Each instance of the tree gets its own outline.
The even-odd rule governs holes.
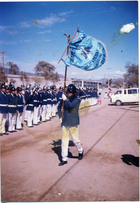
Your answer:
[[[55,82],[59,81],[59,75],[56,71],[56,73],[54,72],[56,68],[51,64],[47,62],[43,61],[39,61],[39,62],[34,69],[35,70],[35,74],[37,75],[44,76],[46,80],[53,80],[51,81]]]
[[[10,80],[10,83],[15,84],[16,83],[16,79],[15,81],[12,77]]]
[[[109,79],[109,85],[110,87],[112,83],[112,79]],[[108,80],[107,79],[106,84],[108,84]]]
[[[19,67],[15,64],[12,62],[8,62],[6,63],[10,66],[9,70],[9,74],[10,73],[14,75],[19,75]]]
[[[41,78],[37,75],[36,74],[33,78],[33,80],[34,80],[36,85],[39,85],[41,82]]]
[[[117,86],[115,87],[119,87],[123,86],[123,81],[119,79],[116,79],[113,83],[113,85]]]
[[[5,74],[4,69],[0,63],[0,83],[8,82],[7,77]]]
[[[22,82],[22,83],[24,87],[24,80],[27,84],[29,81],[29,77],[26,72],[21,71],[20,74],[20,78]]]
[[[129,62],[128,62],[125,67],[127,71],[127,72],[124,76],[124,82],[129,86],[133,86],[131,87],[135,86],[139,86],[139,82],[138,69],[138,65],[132,64]]]

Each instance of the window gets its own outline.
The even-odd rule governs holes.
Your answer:
[[[118,90],[115,94],[122,94],[122,90]]]
[[[129,89],[128,92],[128,94],[137,94],[137,89]]]

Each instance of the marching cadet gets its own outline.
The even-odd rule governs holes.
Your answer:
[[[47,87],[45,86],[43,87],[42,98],[42,121],[45,122],[46,121],[47,109]]]
[[[23,125],[22,121],[22,117],[24,105],[24,98],[22,94],[22,88],[21,87],[17,87],[17,94],[16,98],[17,106],[17,116],[16,129],[21,130],[22,130]]]
[[[0,135],[2,136],[3,134],[8,135],[8,134],[5,129],[5,125],[8,118],[8,98],[5,92],[6,90],[5,84],[1,84],[0,99]]]
[[[33,121],[34,107],[33,96],[33,92],[30,88],[30,93],[27,98],[26,102],[27,106],[26,104],[27,116],[27,126],[29,127],[33,127]]]
[[[93,93],[94,101],[94,105],[98,104],[97,103],[98,96],[97,91],[97,89],[95,87]]]
[[[42,119],[42,107],[43,97],[42,92],[42,88],[40,86],[39,91],[39,109],[38,114],[39,112],[38,117],[38,124]]]
[[[6,88],[6,94],[9,95],[10,94],[10,90],[9,86],[6,86],[5,90]]]
[[[95,105],[94,104],[93,91],[93,89],[91,89],[91,106]]]
[[[69,139],[69,134],[71,134],[73,141],[79,153],[78,159],[81,160],[83,157],[83,151],[84,151],[81,145],[79,138],[79,113],[78,113],[80,102],[81,100],[75,95],[76,91],[76,87],[72,84],[71,83],[68,87],[67,91],[68,99],[67,98],[63,93],[62,98],[64,102],[64,109],[63,120],[62,117],[62,100],[60,103],[58,107],[58,113],[61,124],[62,130],[62,139],[61,148],[62,162],[59,163],[59,166],[61,166],[65,164],[67,164],[68,149]]]
[[[37,85],[33,87],[33,100],[34,108],[33,123],[34,125],[38,125],[38,121],[39,107],[39,96],[38,89],[39,89]]]
[[[57,94],[57,101],[58,103],[62,100],[63,88],[61,85],[59,88],[59,90]]]
[[[52,116],[56,116],[57,110],[57,99],[56,88],[53,89],[52,98],[53,105],[52,108]]]
[[[27,99],[30,94],[29,89],[30,91],[30,86],[28,85],[26,85],[26,90],[24,95],[25,105],[25,116],[24,121],[27,121],[27,113],[26,109],[27,105]]]
[[[11,87],[11,92],[8,98],[8,104],[9,118],[9,126],[8,131],[11,132],[15,132],[16,120],[17,113],[16,110],[17,105],[16,100],[15,87]]]
[[[85,106],[86,107],[88,107],[88,88],[86,88],[85,93],[86,93]]]
[[[51,113],[52,107],[52,100],[51,89],[49,85],[47,88],[47,111],[46,120],[50,120],[52,116],[52,111]]]

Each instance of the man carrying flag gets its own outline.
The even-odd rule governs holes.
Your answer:
[[[76,35],[76,37],[72,42],[72,39],[68,42],[67,51],[67,55],[65,59],[62,59],[63,56],[66,50],[66,48],[58,63],[59,63],[61,59],[65,64],[66,65],[65,70],[64,87],[65,89],[66,82],[67,66],[71,66],[82,69],[82,70],[89,71],[95,70],[99,68],[103,65],[104,65],[106,61],[106,57],[107,53],[105,48],[103,44],[100,42],[92,38],[83,32],[79,30],[79,26],[73,35],[73,38],[77,30],[78,35]],[[81,160],[83,157],[83,149],[80,142],[78,133],[79,131],[79,116],[78,112],[81,99],[76,97],[75,92],[76,94],[76,87],[72,84],[71,83],[68,87],[67,91],[68,99],[67,98],[64,94],[62,95],[63,103],[61,101],[58,107],[58,114],[61,122],[62,130],[62,141],[61,148],[62,162],[59,163],[59,167],[65,164],[67,164],[68,146],[69,140],[69,133],[72,135],[73,141],[75,144],[79,153],[78,159]]]
[[[62,98],[64,102],[64,110],[63,121],[62,118],[62,110],[61,112],[62,106],[62,101],[59,103],[58,108],[58,113],[62,128],[62,143],[61,148],[62,162],[59,163],[59,166],[61,166],[65,164],[67,164],[68,148],[69,141],[69,137],[71,134],[74,143],[79,153],[78,159],[81,160],[83,157],[83,151],[84,151],[81,145],[81,143],[79,139],[79,115],[78,110],[79,112],[79,107],[81,100],[80,98],[79,98],[75,95],[76,91],[76,87],[72,84],[70,84],[67,89],[67,91],[68,99],[63,93]]]

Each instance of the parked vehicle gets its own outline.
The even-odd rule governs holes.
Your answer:
[[[114,103],[118,106],[122,105],[123,103],[134,102],[139,102],[139,88],[129,88],[125,89],[118,89],[116,93],[111,96],[110,102]]]

